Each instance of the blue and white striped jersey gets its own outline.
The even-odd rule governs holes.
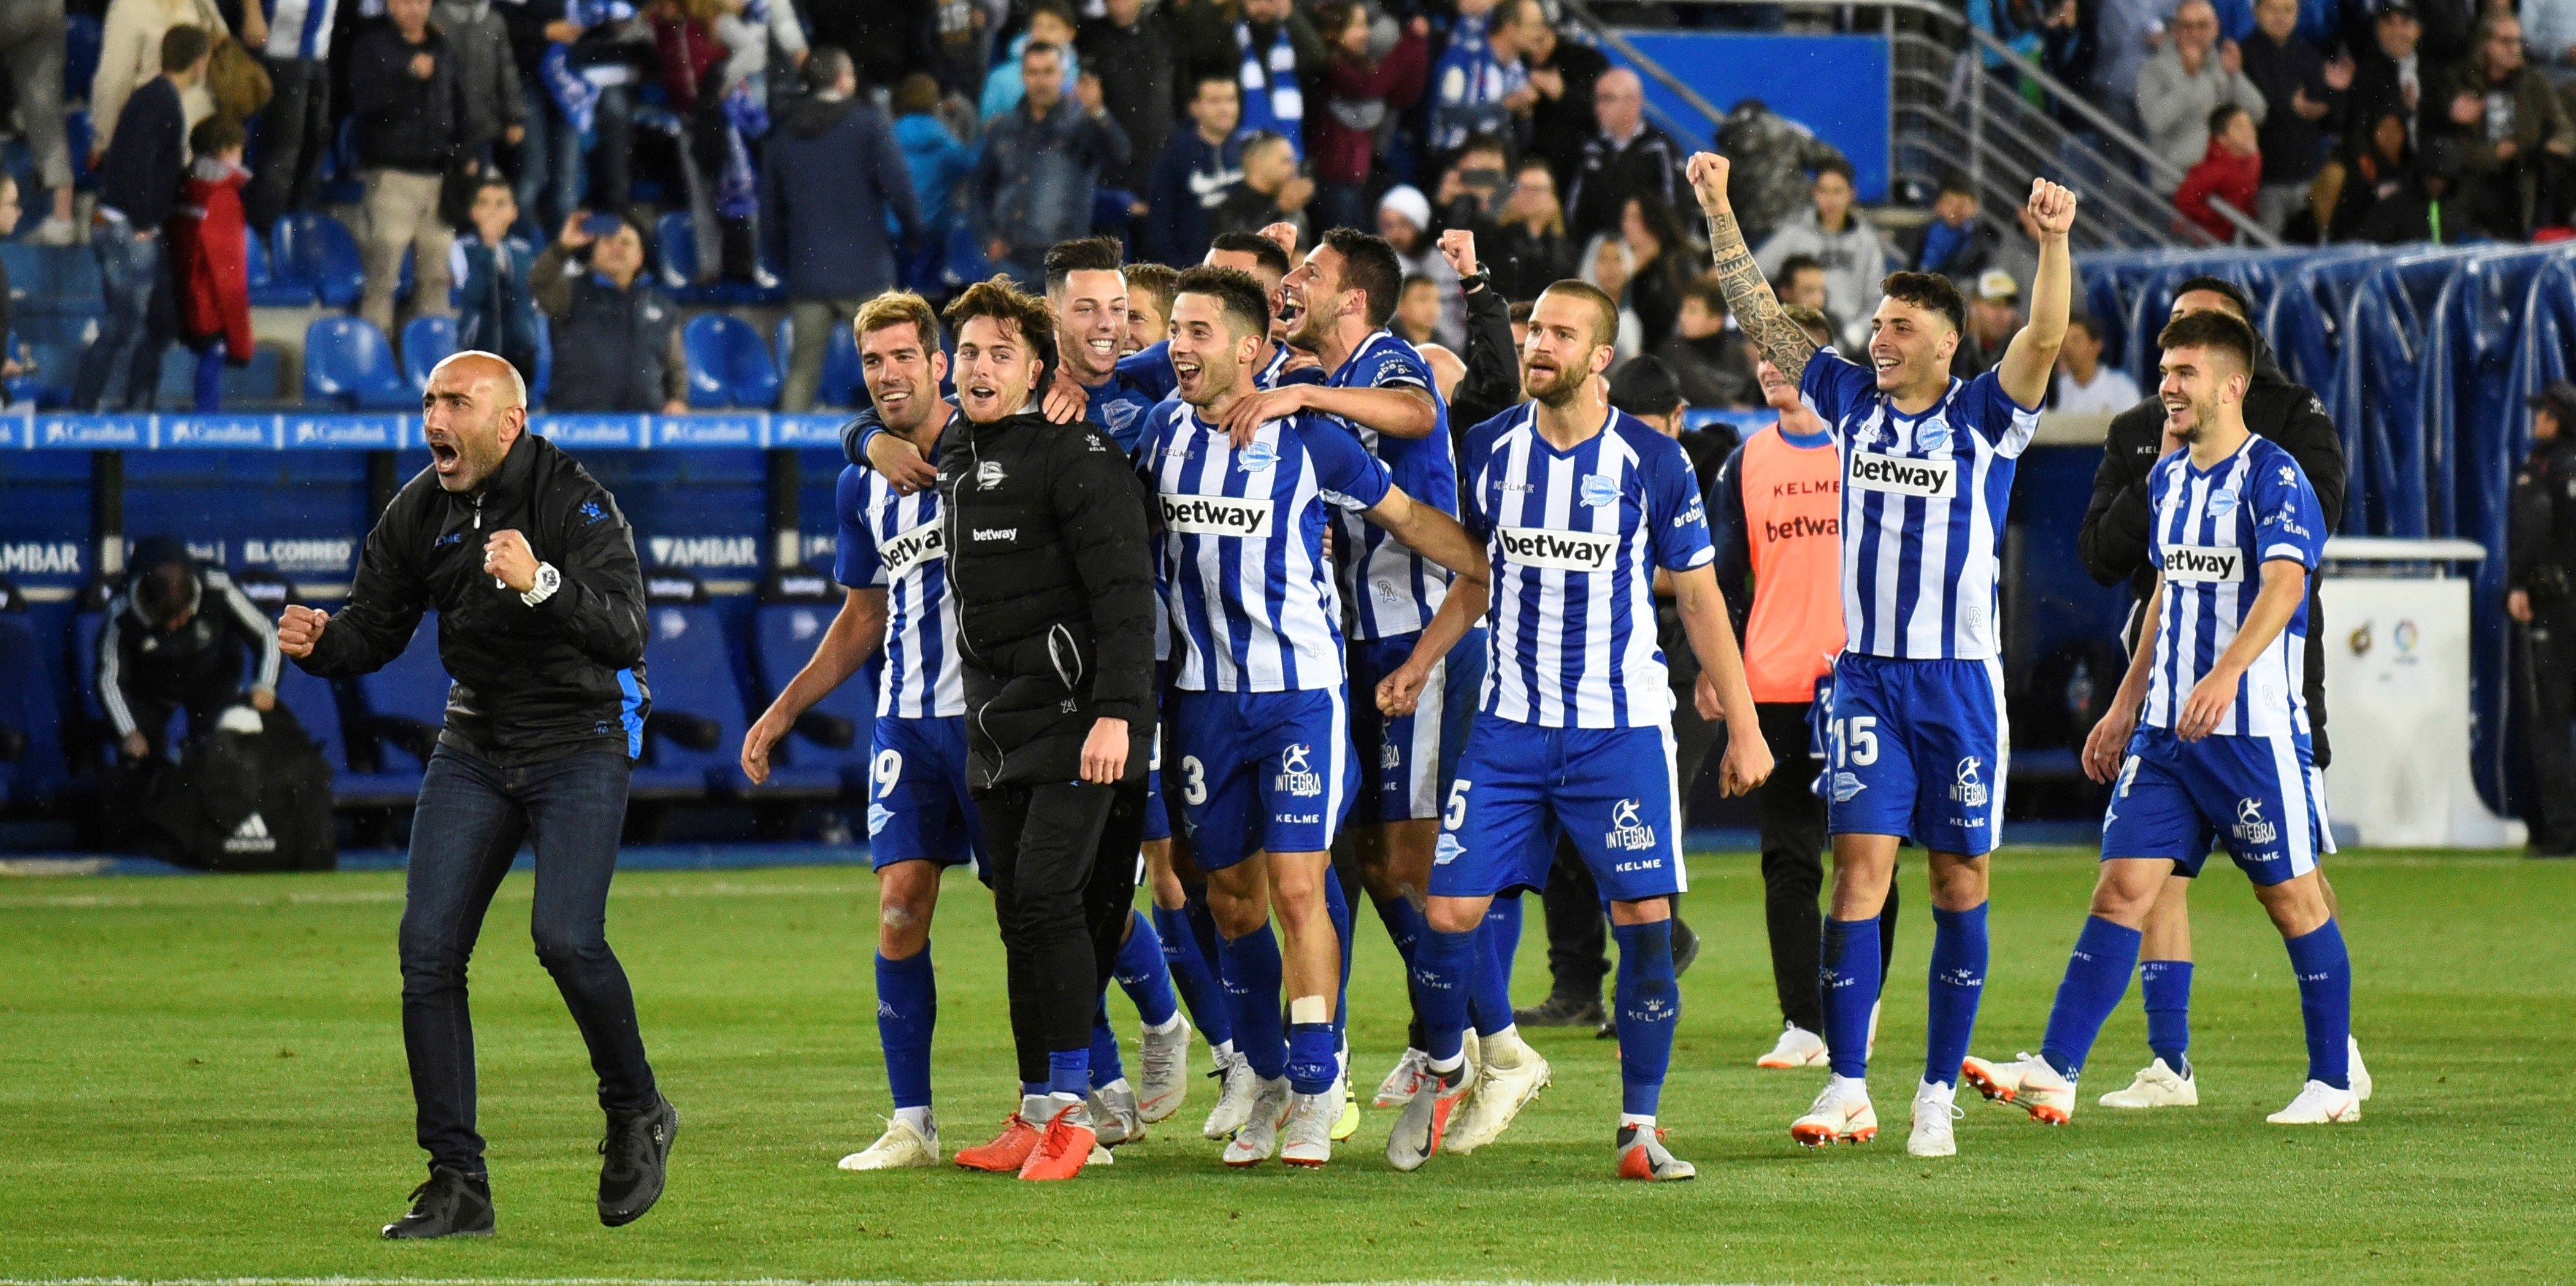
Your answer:
[[[1262,424],[1251,443],[1237,451],[1221,428],[1210,426],[1177,398],[1151,411],[1138,465],[1154,485],[1164,537],[1158,574],[1172,628],[1174,686],[1187,691],[1268,692],[1338,688],[1346,681],[1341,600],[1322,546],[1330,508],[1369,508],[1384,499],[1391,485],[1388,470],[1337,426],[1303,415]]]
[[[2264,438],[2251,435],[2240,449],[2205,472],[2193,466],[2187,449],[2173,452],[2155,466],[2148,479],[2153,528],[2150,556],[2163,578],[2162,610],[2156,623],[2155,658],[2142,724],[2171,729],[2184,701],[2232,642],[2261,590],[2261,564],[2275,559],[2297,562],[2313,573],[2322,557],[2327,529],[2314,491],[2290,452]],[[2303,696],[2308,603],[2303,595],[2287,626],[2241,676],[2234,703],[2214,731],[2219,735],[2306,737],[2311,730]]]
[[[962,716],[964,712],[956,607],[945,587],[946,558],[938,492],[933,488],[912,496],[897,495],[881,474],[857,465],[846,465],[837,483],[838,543],[834,578],[848,588],[885,588],[888,614],[878,705],[878,715],[911,718]]]
[[[1431,393],[1437,416],[1432,434],[1419,440],[1385,436],[1335,416],[1320,417],[1345,428],[1390,470],[1394,483],[1415,501],[1453,515],[1457,513],[1458,472],[1450,451],[1447,408],[1427,363],[1410,343],[1382,329],[1365,338],[1344,364],[1325,381],[1329,387],[1372,388],[1418,388]],[[1335,546],[1345,593],[1351,603],[1358,638],[1371,640],[1413,634],[1426,627],[1445,597],[1450,573],[1355,513],[1343,515]]]
[[[1487,540],[1492,569],[1488,666],[1480,709],[1487,715],[1547,727],[1609,728],[1668,725],[1673,703],[1665,659],[1658,645],[1653,588],[1655,569],[1682,571],[1709,565],[1715,559],[1700,490],[1681,446],[1631,416],[1613,410],[1603,431],[1568,451],[1557,451],[1536,430],[1536,403],[1526,403],[1478,425],[1466,438],[1460,518],[1469,531]]]
[[[1802,377],[1801,399],[1830,425],[1844,456],[1841,520],[1842,581],[1847,651],[1890,658],[1983,660],[1999,655],[1997,586],[1998,558],[2015,463],[2037,429],[2039,412],[2016,405],[1991,371],[1966,382],[1953,379],[1940,401],[1917,417],[1898,413],[1868,367],[1850,362],[1829,348],[1815,355]]]

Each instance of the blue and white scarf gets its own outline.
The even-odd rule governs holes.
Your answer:
[[[1303,158],[1302,132],[1303,100],[1297,77],[1296,57],[1286,21],[1281,22],[1265,59],[1254,52],[1250,23],[1240,22],[1234,28],[1242,58],[1239,78],[1242,91],[1242,127],[1247,130],[1264,130],[1285,136],[1299,158]]]

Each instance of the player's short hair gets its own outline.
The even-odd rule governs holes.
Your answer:
[[[2216,349],[2232,354],[2241,369],[2250,374],[2253,366],[2256,339],[2253,330],[2246,322],[2222,311],[2205,311],[2187,314],[2170,322],[2158,336],[2159,347],[2168,351],[2178,348]]]
[[[1596,315],[1592,342],[1597,346],[1615,344],[1619,323],[1619,306],[1608,294],[1595,285],[1577,278],[1569,278],[1552,283],[1541,292],[1541,299],[1550,294],[1563,294],[1580,299],[1591,306]]]
[[[908,324],[914,326],[925,353],[939,349],[942,341],[939,317],[925,298],[913,292],[889,290],[865,301],[854,317],[854,334],[861,339],[878,331]]]
[[[230,149],[244,146],[246,141],[244,130],[239,122],[219,113],[202,120],[190,131],[189,142],[192,154],[199,157],[212,157]]]
[[[1272,317],[1267,290],[1252,273],[1239,269],[1199,265],[1181,272],[1176,279],[1174,294],[1201,294],[1217,300],[1229,325],[1238,335],[1260,337],[1267,336]]]
[[[847,52],[836,47],[827,45],[814,47],[810,52],[804,72],[807,86],[815,92],[827,92],[835,89],[842,75],[855,73],[855,64]]]
[[[1116,271],[1122,268],[1122,249],[1118,239],[1106,236],[1094,236],[1057,242],[1047,251],[1043,261],[1046,290],[1050,296],[1062,290],[1070,274],[1077,271]]]
[[[1216,235],[1210,242],[1211,251],[1251,254],[1259,268],[1283,277],[1292,269],[1287,252],[1273,240],[1248,231],[1228,231]]]
[[[1846,183],[1856,187],[1856,171],[1849,161],[1838,156],[1825,158],[1813,168],[1813,179],[1820,179],[1828,174],[1840,175]]]
[[[1955,330],[1964,330],[1966,304],[1955,282],[1942,274],[1907,271],[1900,271],[1889,275],[1882,281],[1882,294],[1910,305],[1935,311],[1945,317]]]
[[[982,318],[1016,328],[1020,339],[1028,345],[1040,364],[1040,384],[1059,364],[1053,312],[1044,299],[1021,290],[1007,274],[997,274],[989,280],[972,284],[949,303],[942,316],[951,331],[961,333],[967,321]]]
[[[1827,316],[1819,310],[1804,306],[1791,306],[1783,309],[1783,315],[1799,327],[1820,348],[1830,346],[1834,341],[1831,323]]]
[[[1053,42],[1045,41],[1030,41],[1023,47],[1020,58],[1023,63],[1032,58],[1049,57],[1062,58],[1064,51],[1063,47]]]
[[[208,55],[211,49],[211,40],[204,29],[194,25],[175,25],[168,28],[160,43],[160,69],[166,73],[182,73]]]
[[[1372,328],[1382,328],[1394,313],[1400,294],[1403,271],[1399,258],[1387,239],[1344,226],[1325,231],[1320,244],[1333,249],[1342,260],[1341,287],[1361,290],[1365,297],[1366,324]]]
[[[1534,310],[1534,300],[1518,300],[1510,303],[1508,313],[1509,319],[1513,324],[1525,325],[1529,323]]]
[[[2252,310],[2250,299],[2241,287],[2227,279],[2210,275],[2200,275],[2187,279],[2175,288],[2173,297],[2177,299],[2186,294],[2205,291],[2217,294],[2225,298],[2240,321],[2250,321]]]
[[[892,94],[892,105],[896,115],[928,115],[937,111],[941,98],[941,90],[936,79],[925,72],[908,73],[899,83]]]
[[[1137,263],[1128,265],[1122,270],[1132,303],[1139,294],[1150,298],[1158,311],[1167,318],[1176,292],[1175,284],[1181,270],[1158,263]]]

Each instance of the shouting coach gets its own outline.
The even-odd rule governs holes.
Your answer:
[[[537,956],[556,982],[588,1046],[607,1120],[597,1213],[612,1228],[640,1218],[660,1196],[677,1118],[647,1063],[628,980],[604,937],[605,906],[646,707],[644,595],[630,531],[611,494],[564,452],[529,431],[523,380],[500,356],[469,350],[439,363],[423,394],[423,421],[433,465],[402,488],[369,535],[349,601],[336,616],[290,605],[277,630],[281,650],[313,675],[338,679],[373,672],[403,653],[424,610],[439,612],[439,658],[453,681],[438,745],[427,766],[414,819],[400,941],[404,1038],[416,1103],[418,1144],[430,1154],[430,1175],[386,1239],[492,1233],[494,1220],[482,1138],[475,1130],[475,1062],[466,986],[467,964],[491,899],[524,839],[533,839],[537,870],[532,925]]]

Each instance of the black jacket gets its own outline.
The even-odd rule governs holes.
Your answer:
[[[1465,351],[1460,355],[1465,371],[1448,402],[1453,455],[1461,453],[1469,430],[1517,404],[1521,396],[1521,375],[1517,348],[1512,342],[1509,301],[1505,295],[1490,284],[1464,295],[1467,313]]]
[[[2126,579],[2141,602],[2152,590],[2156,575],[2148,556],[2151,520],[2147,486],[2150,470],[2161,457],[2165,408],[2152,396],[2112,419],[2092,496],[2078,535],[2078,555],[2097,583],[2110,586]],[[2281,373],[2269,348],[2258,338],[2256,370],[2243,407],[2247,428],[2288,450],[2309,478],[2330,533],[2341,526],[2347,483],[2347,463],[2338,431],[2316,395]],[[2323,618],[2317,581],[2311,578],[2304,691],[2313,729],[2314,760],[2322,768],[2330,758],[2325,732]]]
[[[1147,495],[1124,454],[1105,432],[1087,423],[1054,426],[1033,412],[979,425],[957,416],[942,436],[937,464],[950,591],[958,610],[972,790],[1077,780],[1082,746],[1096,718],[1124,718],[1131,734],[1126,780],[1141,782],[1154,729],[1153,580],[1148,550]]]
[[[782,267],[792,300],[829,300],[870,297],[889,288],[897,281],[897,240],[921,237],[925,215],[935,218],[937,211],[922,211],[901,149],[885,117],[860,99],[828,99],[815,94],[782,111],[766,143],[759,183],[763,215],[760,228],[770,260]]]
[[[2532,455],[2516,473],[2512,492],[2507,549],[2507,588],[2528,593],[2535,610],[2559,619],[2576,612],[2576,441],[2563,437],[2535,445]]]
[[[1569,240],[1580,246],[1598,232],[1618,232],[1626,202],[1650,194],[1687,218],[1698,204],[1686,177],[1687,151],[1652,124],[1646,124],[1623,146],[1597,130],[1584,144],[1580,166],[1564,188]]]
[[[156,76],[131,94],[100,164],[99,205],[124,213],[135,230],[159,230],[175,205],[187,167],[185,114],[180,95],[166,76]]]
[[[417,46],[405,40],[398,28],[388,24],[364,31],[350,50],[349,81],[359,149],[363,165],[421,174],[439,174],[452,157],[459,141],[463,103],[454,54],[434,24]],[[433,72],[426,81],[411,74],[412,59],[423,53],[433,58]]]
[[[649,269],[642,271],[622,290],[557,242],[540,255],[529,276],[537,304],[551,317],[555,366],[547,405],[555,411],[652,412],[685,393],[680,311],[651,281]]]
[[[173,629],[151,620],[135,606],[130,588],[118,591],[110,600],[97,641],[96,672],[99,698],[119,739],[141,730],[157,736],[160,730],[140,728],[131,704],[139,698],[168,707],[201,708],[209,702],[225,700],[240,690],[245,646],[257,664],[249,686],[275,690],[280,656],[273,626],[222,570],[198,565],[192,569],[199,586],[199,604],[187,623]]]
[[[377,670],[405,651],[423,611],[439,611],[439,658],[452,680],[440,742],[505,767],[544,761],[586,749],[637,755],[650,700],[645,667],[645,596],[631,532],[611,493],[562,450],[535,434],[523,434],[479,494],[450,494],[427,468],[403,486],[368,537],[348,603],[327,625],[311,655],[297,664],[324,678],[352,677]],[[503,528],[522,532],[538,560],[558,568],[560,589],[533,609],[483,571],[485,539]]]
[[[2258,29],[2241,43],[2243,71],[2265,98],[2268,109],[2258,128],[2263,183],[2305,182],[2315,175],[2325,159],[2325,133],[2347,107],[2344,92],[2331,90],[2325,82],[2325,59],[2318,50],[2295,37],[2280,45]],[[2328,114],[2316,120],[2303,119],[2292,106],[2299,91],[2328,107]]]

